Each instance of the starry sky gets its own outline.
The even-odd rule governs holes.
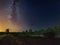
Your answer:
[[[36,30],[36,29],[47,28],[48,27],[60,26],[60,1],[59,0],[19,0],[17,2],[18,3],[18,6],[16,6],[17,7],[17,11],[16,12],[17,12],[17,15],[14,16],[17,16],[18,19],[18,24],[12,26],[15,26],[15,27],[20,27],[19,29],[21,29],[19,31],[21,31],[21,30],[29,29],[29,28],[32,28],[33,30]],[[12,9],[11,9],[11,6],[13,1],[12,0],[0,0],[0,23],[2,23],[3,25],[7,23],[8,26],[7,20],[9,20],[9,19],[7,19],[7,16],[12,14],[11,13],[12,11],[11,11]],[[10,22],[9,22],[9,26],[12,25],[12,24],[10,24]],[[16,19],[13,17],[13,19]],[[3,22],[5,22],[4,24]],[[2,18],[2,21],[1,21]],[[18,31],[18,30],[15,30]],[[12,22],[12,21],[10,20]],[[13,23],[13,24],[15,24]],[[6,25],[5,26],[6,27]],[[18,15],[18,16],[17,15]]]
[[[59,25],[60,25],[60,17],[59,19],[60,15],[60,12],[59,14],[60,10],[60,1],[58,0],[23,0],[21,3],[23,4],[19,6],[21,6],[20,10],[22,7],[23,12],[24,12],[23,16],[24,16],[25,19],[26,17],[26,22],[28,27],[30,27],[34,29],[38,29],[42,28],[53,27]]]

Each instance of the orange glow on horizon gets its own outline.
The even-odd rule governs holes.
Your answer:
[[[18,28],[12,25],[7,25],[7,22],[5,26],[5,24],[1,24],[0,22],[0,32],[5,32],[7,28],[8,28],[10,32],[16,32],[17,29]]]
[[[6,17],[1,17],[0,20],[0,32],[5,32],[7,28],[8,28],[10,32],[18,32],[19,29],[17,25],[15,25],[8,21],[11,21]]]

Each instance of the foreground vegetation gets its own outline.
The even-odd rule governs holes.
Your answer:
[[[11,35],[20,37],[21,36],[40,36],[41,35],[48,36],[52,37],[50,36],[60,35],[60,27],[55,27],[53,28],[41,29],[34,31],[31,29],[21,32],[9,32],[9,29],[6,29],[6,32],[0,32],[0,37],[3,37],[7,35]]]
[[[60,45],[60,38],[55,38],[55,35],[60,35],[60,27],[53,27],[55,28],[42,29],[34,31],[31,29],[21,32],[9,32],[9,29],[6,29],[6,32],[0,32],[0,45]],[[40,35],[44,35],[44,37],[40,37]],[[34,37],[34,35],[35,35],[35,36]],[[48,37],[48,38],[47,39],[47,37]]]

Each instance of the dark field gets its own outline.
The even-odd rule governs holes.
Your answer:
[[[7,36],[1,39],[0,40],[0,45],[60,45],[60,38],[48,38],[36,37],[26,37],[28,36],[21,37],[17,37]]]

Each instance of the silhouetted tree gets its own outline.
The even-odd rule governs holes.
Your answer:
[[[9,32],[9,29],[6,29],[6,32]]]
[[[27,29],[26,32],[28,32]]]
[[[29,33],[31,36],[32,32],[32,29],[29,29]]]
[[[29,32],[32,32],[32,29],[29,29]]]
[[[56,34],[60,34],[60,27],[54,27],[54,32],[55,30]]]
[[[9,33],[9,29],[6,29],[7,36]]]

